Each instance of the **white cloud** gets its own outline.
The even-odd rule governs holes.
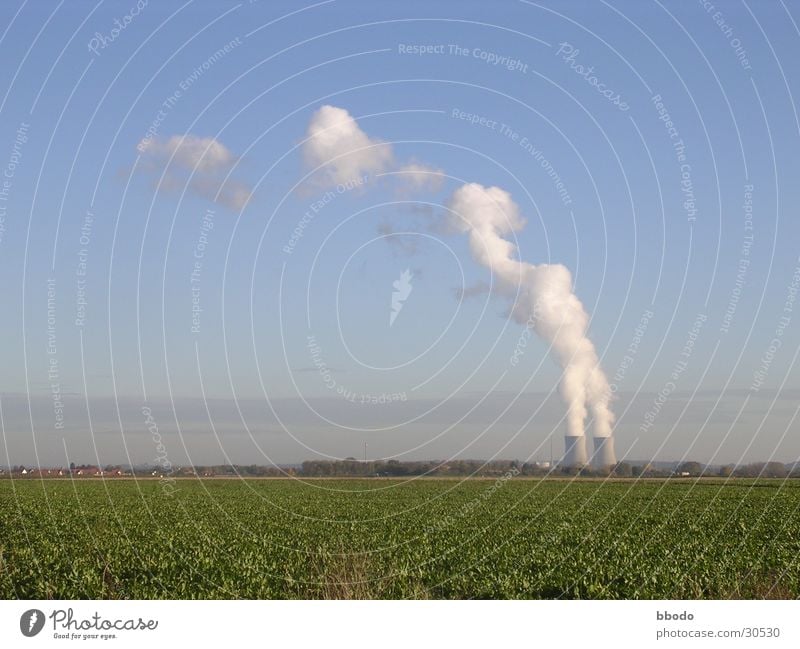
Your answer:
[[[435,192],[442,188],[444,177],[444,172],[440,169],[416,162],[412,162],[399,168],[397,173],[405,191],[420,191]]]
[[[228,170],[237,159],[226,146],[214,138],[197,136],[189,134],[184,136],[173,136],[167,139],[159,138],[143,139],[136,148],[143,154],[154,161],[170,162],[187,170],[208,173]]]
[[[241,210],[253,194],[251,188],[245,184],[234,180],[221,181],[218,177],[210,176],[195,176],[190,182],[189,187],[195,193],[207,199],[226,206],[234,210]]]
[[[321,171],[321,179],[326,185],[346,183],[367,175],[377,174],[393,166],[393,154],[390,146],[377,139],[371,139],[359,126],[347,110],[329,105],[325,105],[315,112],[308,126],[307,139],[303,145],[303,152],[307,166],[312,168],[323,167]]]
[[[242,209],[252,195],[251,187],[242,182],[225,178],[234,166],[238,159],[223,143],[214,138],[189,134],[182,136],[175,135],[168,138],[153,137],[142,139],[136,147],[143,159],[142,167],[147,173],[161,178],[159,189],[166,191],[178,191],[185,187],[193,193],[236,210]]]
[[[358,124],[346,109],[325,104],[313,114],[307,129],[307,138],[302,147],[303,155],[308,168],[316,170],[312,182],[327,187],[350,182],[383,173],[391,174],[399,192],[405,193],[440,190],[444,177],[442,170],[414,161],[403,164],[398,161],[390,144],[369,136]]]

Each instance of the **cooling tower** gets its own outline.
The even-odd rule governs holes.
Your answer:
[[[573,436],[567,435],[565,438],[565,453],[562,465],[569,467],[581,467],[587,465],[587,455],[585,441],[585,436]]]
[[[614,442],[613,437],[594,437],[594,447],[593,466],[598,469],[608,469],[616,464],[616,459],[614,451]]]

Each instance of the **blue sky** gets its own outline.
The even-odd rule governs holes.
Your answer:
[[[6,3],[1,8],[0,165],[15,164],[0,215],[0,270],[4,279],[0,386],[8,463],[64,463],[65,455],[108,462],[152,462],[153,444],[140,408],[154,407],[174,462],[292,462],[315,456],[357,455],[365,440],[379,457],[546,457],[552,435],[560,448],[564,413],[556,394],[561,370],[534,336],[517,365],[509,364],[524,328],[509,318],[507,300],[479,289],[493,278],[471,258],[466,239],[441,226],[449,194],[466,181],[509,191],[528,223],[517,235],[518,258],[533,263],[561,263],[573,271],[574,290],[591,316],[589,335],[616,390],[618,455],[726,462],[799,458],[796,361],[799,314],[785,307],[800,260],[800,228],[797,221],[800,127],[797,111],[800,6],[796,3],[611,2],[607,3],[449,2],[149,2]],[[392,144],[394,158],[443,171],[443,182],[425,192],[406,192],[390,177],[377,177],[326,202],[288,254],[284,249],[303,216],[328,191],[310,179],[302,145],[312,116],[324,104],[346,109],[366,135]],[[212,139],[233,156],[221,168],[249,200],[215,202],[206,184],[218,181],[136,149],[149,130],[160,147],[175,135]],[[393,283],[408,268],[413,288],[390,328]],[[341,398],[317,368],[307,337],[313,336],[335,385],[361,404]],[[679,380],[671,379],[699,315],[703,323]],[[54,280],[53,329],[48,339],[48,279]],[[648,325],[633,355],[627,353],[643,317]],[[194,294],[191,276],[200,243],[204,248]],[[84,279],[86,309],[82,324],[75,323]],[[52,407],[55,382],[64,405],[63,414]],[[202,310],[193,332],[192,298]]]

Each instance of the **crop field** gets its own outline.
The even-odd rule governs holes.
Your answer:
[[[800,484],[790,481],[576,481],[513,479],[503,482],[488,480],[418,480],[407,482],[380,480],[180,480],[171,494],[157,481],[0,480],[0,597],[7,598],[729,598],[795,598],[800,596]]]

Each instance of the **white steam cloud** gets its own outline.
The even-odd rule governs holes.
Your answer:
[[[558,264],[532,264],[516,259],[517,246],[505,237],[522,229],[526,223],[510,194],[502,189],[469,182],[457,189],[449,199],[449,226],[468,236],[472,256],[480,264],[491,270],[497,279],[497,292],[515,299],[510,313],[517,322],[532,327],[538,335],[550,345],[553,353],[563,370],[560,393],[567,406],[568,436],[584,438],[586,418],[593,417],[594,437],[608,443],[605,457],[614,459],[611,439],[615,418],[610,405],[612,395],[607,378],[601,368],[595,347],[587,336],[589,316],[573,290],[571,273],[565,266]],[[441,187],[444,177],[443,171],[414,162],[398,165],[390,145],[368,136],[346,110],[327,105],[320,108],[311,119],[303,149],[306,164],[313,169],[319,169],[322,184],[332,185],[349,182],[366,175],[389,172],[400,181],[400,188],[434,191]]]
[[[325,104],[312,117],[307,130],[307,139],[302,147],[307,165],[312,168],[321,167],[321,181],[326,185],[333,185],[350,182],[366,175],[373,175],[389,168],[393,162],[393,154],[390,146],[380,140],[372,139],[359,127],[355,119],[344,109]]]
[[[444,173],[440,170],[421,163],[412,162],[403,166],[398,169],[398,176],[402,182],[401,192],[422,191],[436,192],[442,187],[444,179]]]
[[[405,193],[417,191],[436,191],[441,188],[443,177],[442,171],[417,162],[412,162],[402,165],[397,161],[391,145],[367,135],[347,110],[325,104],[314,113],[310,121],[302,149],[306,164],[310,169],[319,169],[313,181],[325,187],[345,184],[382,173],[390,173],[396,176],[400,184],[399,190]]]
[[[565,266],[558,264],[532,264],[514,259],[517,247],[503,236],[522,229],[526,223],[509,193],[497,187],[485,187],[476,183],[468,183],[457,189],[449,200],[451,226],[468,235],[471,253],[477,262],[491,270],[505,293],[519,294],[512,308],[512,315],[517,322],[532,325],[537,334],[550,344],[554,354],[563,369],[563,376],[560,387],[561,394],[568,407],[568,435],[583,436],[585,421],[590,411],[594,419],[594,437],[611,437],[615,417],[610,407],[611,393],[607,379],[600,366],[594,345],[587,337],[589,318],[582,304],[573,291],[571,273]]]

